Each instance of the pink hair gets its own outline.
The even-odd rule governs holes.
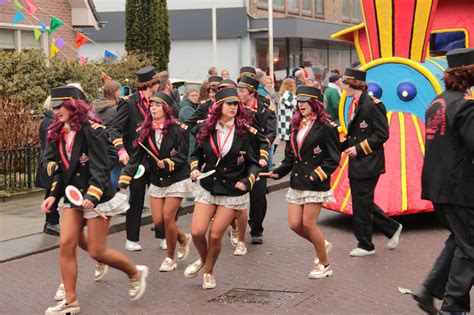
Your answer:
[[[310,99],[308,102],[313,112],[316,116],[316,121],[321,124],[326,123],[330,117],[324,110],[324,105],[321,101],[314,99]],[[299,109],[299,107],[297,107],[297,109],[294,114],[290,123],[291,133],[296,132],[298,132],[301,121],[303,119],[303,115],[301,113]]]
[[[204,122],[204,126],[200,130],[197,135],[197,145],[202,146],[206,139],[210,137],[221,115],[223,105],[224,101],[213,105],[210,110],[210,115]],[[240,137],[246,137],[245,126],[251,124],[251,118],[245,109],[242,103],[239,101],[238,109],[237,113],[235,117],[235,131]]]
[[[75,100],[73,99],[64,101],[61,106],[66,108],[70,113],[68,124],[70,125],[71,130],[76,131],[80,130],[82,126],[90,121],[98,123],[103,122],[93,114],[92,107],[82,100]],[[55,119],[48,129],[48,141],[54,145],[58,145],[59,141],[60,141],[62,128],[65,123],[60,121],[57,117]]]
[[[138,146],[138,142],[143,143],[147,138],[153,130],[152,125],[153,119],[150,111],[147,116],[140,126],[140,134],[133,143],[134,147]],[[163,124],[163,128],[162,130],[163,136],[167,134],[169,126],[175,123],[176,119],[173,115],[171,107],[167,105],[163,104],[162,107],[165,115],[165,119]]]

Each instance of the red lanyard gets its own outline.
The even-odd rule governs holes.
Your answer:
[[[159,150],[157,148],[157,144],[155,148],[155,145],[153,143],[152,137],[154,137],[154,135],[152,132],[148,137],[148,141],[151,148],[157,157],[159,156]],[[161,138],[161,135],[160,136]]]
[[[143,105],[145,105],[146,110],[148,111],[149,106],[149,102],[147,98],[143,95],[143,92],[140,92],[140,101],[138,105],[137,103],[138,108],[141,113],[142,116],[145,120],[147,112],[143,109]]]
[[[68,139],[67,133],[63,133],[63,139],[66,144],[66,148],[67,159],[64,155],[63,143],[64,142],[60,141],[60,153],[63,161],[67,169],[69,169],[70,165],[69,163],[70,157],[72,153],[72,150],[77,133],[74,133],[70,142],[68,144],[67,137]]]
[[[314,117],[314,113],[311,118],[311,123],[305,132],[301,141],[298,141],[298,133],[296,132],[295,134],[295,131],[291,137],[291,143],[294,154],[294,155],[298,157],[301,162],[302,160],[302,156],[301,158],[300,151],[302,146],[305,140],[315,121]],[[295,136],[296,134],[297,148],[298,149],[296,149],[294,141]]]
[[[218,130],[216,134],[217,136],[218,144],[218,148],[216,148],[216,146],[212,137],[212,136],[210,137],[211,145],[216,156],[220,159],[221,157],[221,153],[227,142],[234,128],[234,126],[233,124],[225,138],[223,145],[221,147],[220,140],[220,134],[219,136],[220,131]]]

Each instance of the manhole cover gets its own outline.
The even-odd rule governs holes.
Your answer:
[[[304,292],[279,291],[273,290],[245,289],[235,288],[209,301],[221,304],[259,304],[266,305],[279,306],[289,301],[294,299]]]

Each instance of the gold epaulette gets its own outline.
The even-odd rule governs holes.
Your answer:
[[[131,95],[126,95],[128,96],[123,96],[122,95],[121,100],[128,100],[129,99]]]
[[[373,96],[370,96],[374,103],[377,104],[381,103],[381,100]]]
[[[474,100],[474,95],[465,94],[464,96],[464,100],[466,100],[470,101]]]
[[[184,130],[187,130],[188,129],[188,125],[185,124],[177,120],[175,122],[176,126],[177,125]]]
[[[329,119],[326,120],[329,125],[333,127],[338,127],[338,125],[333,121]]]
[[[247,124],[245,124],[245,127],[247,127],[250,133],[255,134],[253,135],[257,134],[258,130],[257,132],[257,129]]]
[[[95,129],[102,128],[106,128],[105,126],[98,123],[94,122],[90,120],[89,121],[91,128],[95,130]]]
[[[206,100],[203,100],[199,103],[202,105],[208,102],[209,100],[210,99]]]

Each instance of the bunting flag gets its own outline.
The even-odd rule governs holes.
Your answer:
[[[14,16],[12,21],[11,24],[14,25],[18,23],[22,20],[26,18],[25,17],[19,10],[16,10],[15,16]]]
[[[40,21],[38,21],[42,29],[42,32],[47,32],[47,28],[45,24]]]
[[[82,33],[78,32],[76,36],[75,43],[74,42],[74,47],[75,49],[79,49],[82,45],[89,41],[89,38],[88,38],[84,35]]]
[[[22,10],[25,8],[17,1],[19,0],[15,0],[15,2],[14,3],[18,10]]]
[[[51,34],[64,24],[64,22],[63,22],[59,19],[54,16],[51,17],[51,18],[49,34]]]
[[[4,1],[5,0],[0,0],[0,5],[3,5]]]
[[[102,76],[105,83],[106,82],[112,80],[112,79],[109,75],[104,72],[102,72]]]
[[[40,30],[35,28],[34,31],[35,40],[39,40],[39,37],[40,39],[42,33],[41,32]]]
[[[37,6],[36,6],[29,0],[25,0],[25,3],[28,10],[31,14],[31,15],[35,15],[37,10],[38,10]]]
[[[65,43],[63,39],[59,36],[56,38],[56,42],[55,43],[57,48],[60,49],[64,46]]]
[[[104,64],[107,64],[117,59],[118,57],[117,55],[112,52],[108,50],[105,50],[104,55]]]
[[[86,62],[87,64],[88,58],[84,56],[80,56],[79,59],[79,61],[80,65],[84,65]]]
[[[50,49],[50,58],[54,58],[58,52],[59,50],[55,44],[56,43],[52,43]]]

